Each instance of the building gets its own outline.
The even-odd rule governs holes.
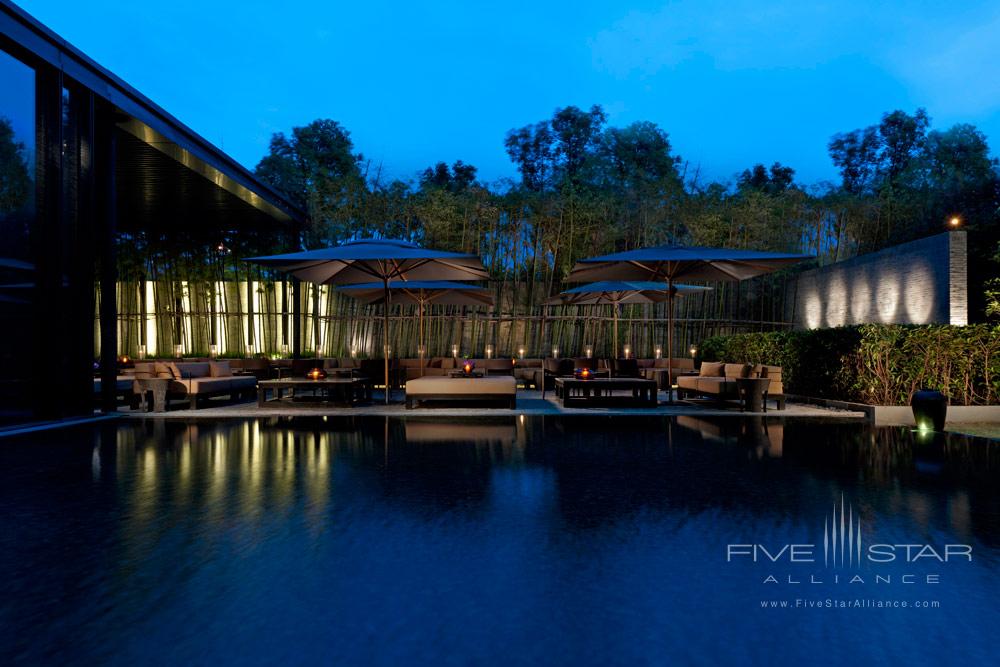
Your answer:
[[[7,0],[0,0],[0,189],[0,424],[87,414],[93,410],[95,351],[98,348],[103,404],[112,408],[117,367],[117,299],[115,287],[120,272],[129,269],[134,236],[187,238],[192,247],[219,246],[239,234],[260,237],[272,248],[294,239],[303,215],[289,201],[146,97],[79,51]]]

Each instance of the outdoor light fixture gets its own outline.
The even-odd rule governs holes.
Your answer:
[[[120,355],[117,359],[119,365],[124,366],[128,365],[130,362],[128,355],[124,355]]]
[[[487,345],[485,349],[486,358],[491,360],[493,353],[493,346],[491,345]]]
[[[662,348],[660,347],[656,347],[655,350],[655,358],[657,359],[661,359],[662,357]]]
[[[559,352],[559,348],[557,347],[553,347],[552,350],[552,357],[554,358],[558,358]]]
[[[471,375],[473,370],[475,366],[474,362],[470,360],[464,360],[462,367],[463,373],[467,376]]]
[[[957,228],[961,223],[961,217],[957,216],[952,216],[949,220],[949,225],[954,228]]]
[[[417,347],[418,356],[422,358],[424,357],[426,353],[426,349],[425,345],[421,344]]]
[[[914,392],[910,403],[913,416],[918,430],[923,431],[935,431],[940,432],[944,431],[948,404],[948,398],[940,391],[925,389]]]
[[[589,345],[585,347],[585,354],[586,358],[592,358],[593,348]]]
[[[631,348],[629,345],[625,345],[623,348],[624,359],[629,359],[630,357],[631,352]]]
[[[288,344],[282,344],[279,349],[280,349],[280,353],[283,357],[287,357],[289,354],[289,348]]]
[[[179,358],[183,357],[183,344],[175,344],[173,350],[174,348],[174,357]]]
[[[452,348],[452,354],[454,358],[457,358],[458,354],[458,345],[453,345]]]
[[[697,354],[697,348],[693,345],[689,350],[690,355],[693,359]]]
[[[588,379],[592,377],[592,373],[591,369],[587,368],[580,368],[576,369],[574,374],[577,379]]]
[[[306,374],[306,378],[313,380],[318,380],[326,378],[327,374],[325,370],[318,367],[316,367],[309,370]]]
[[[523,360],[525,355],[525,350],[522,346],[518,350],[518,354],[519,358]]]
[[[145,360],[147,353],[147,347],[144,343],[138,346],[138,358],[141,360]]]
[[[246,346],[246,356],[249,357],[253,357],[255,352],[254,347],[253,345],[249,344],[247,345]]]
[[[213,358],[217,357],[218,353],[218,346],[214,344],[209,345],[209,355],[212,359]]]
[[[352,359],[357,357],[357,348],[353,345],[350,349],[350,355]]]
[[[384,346],[384,352],[387,358],[390,358],[392,353],[392,347],[388,345]]]

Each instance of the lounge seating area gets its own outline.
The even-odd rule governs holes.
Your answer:
[[[742,408],[750,406],[740,388],[743,379],[756,379],[765,396],[757,409],[786,407],[780,366],[705,362],[696,370],[693,358],[649,358],[607,359],[594,357],[496,358],[465,358],[436,356],[425,359],[399,358],[390,360],[390,391],[403,391],[406,408],[467,404],[510,409],[516,408],[518,392],[539,392],[541,399],[564,401],[569,397],[575,405],[606,403],[611,382],[595,382],[591,393],[585,386],[582,396],[593,395],[603,400],[581,401],[579,392],[557,391],[557,381],[572,379],[584,368],[596,380],[630,380],[655,383],[654,393],[667,392],[668,366],[673,374],[677,398],[693,406],[708,401],[716,407],[732,407],[734,400]],[[374,389],[384,389],[384,363],[383,359],[325,358],[276,359],[258,358],[238,359],[195,358],[150,360],[131,363],[120,370],[116,387],[120,406],[158,411],[179,407],[178,402],[191,409],[220,404],[219,398],[240,404],[258,396],[258,384],[266,381],[304,379],[313,369],[320,369],[326,378],[350,378],[363,386],[351,404],[368,403]],[[278,392],[273,398],[286,405],[297,400],[292,390],[286,400]],[[95,378],[95,395],[100,393],[100,380]],[[469,374],[462,368],[467,361],[472,367]],[[312,405],[316,406],[314,392],[308,392]],[[635,390],[641,393],[647,385],[636,385]]]

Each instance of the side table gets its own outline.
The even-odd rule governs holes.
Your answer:
[[[766,412],[766,406],[767,392],[770,385],[770,378],[736,378],[735,381],[740,402],[741,412],[748,410],[752,412]]]
[[[146,411],[163,412],[167,411],[167,392],[170,380],[167,378],[138,378],[133,380],[133,391],[144,405]]]

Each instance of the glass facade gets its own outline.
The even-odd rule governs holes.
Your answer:
[[[33,341],[36,337],[37,269],[35,258],[34,233],[36,217],[36,130],[35,71],[6,52],[0,50],[0,138],[0,267],[0,426],[35,417],[30,388]]]

